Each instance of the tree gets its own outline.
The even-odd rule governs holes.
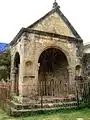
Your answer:
[[[10,77],[10,73],[11,63],[10,50],[8,48],[4,53],[0,54],[0,80],[2,80],[2,79],[6,81],[8,77],[9,79]]]

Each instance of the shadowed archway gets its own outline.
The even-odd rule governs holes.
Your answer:
[[[47,49],[41,53],[40,58],[39,56],[39,61],[38,61],[40,64],[38,79],[39,85],[40,86],[39,89],[39,94],[40,92],[40,88],[42,88],[42,94],[45,96],[58,96],[62,97],[67,96],[68,92],[69,84],[69,78],[68,67],[68,63],[67,59],[65,55],[61,50],[54,48],[49,48]]]
[[[20,56],[18,52],[16,52],[14,60],[14,63],[15,75],[14,88],[14,92],[18,97],[19,93],[19,70],[20,60]]]

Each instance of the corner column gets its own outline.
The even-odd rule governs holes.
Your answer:
[[[15,76],[16,70],[14,68],[11,73],[11,94],[14,94],[15,92]]]

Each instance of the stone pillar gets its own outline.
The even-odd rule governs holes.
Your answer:
[[[37,63],[36,68],[36,80],[38,84],[38,75],[40,64],[41,63]]]
[[[39,83],[38,77],[39,73],[40,63],[37,63],[36,66],[36,79],[37,91],[38,93],[38,91],[39,87],[38,89]]]
[[[19,75],[22,77],[23,76],[23,80],[22,83],[20,79],[20,83],[20,88],[19,86],[20,90],[20,102],[27,103],[28,103],[33,100],[36,100],[38,96],[38,76],[39,64],[38,63],[33,65],[36,65],[32,67],[34,68],[28,73],[23,74],[25,75],[21,74],[23,75]]]
[[[16,70],[14,68],[11,73],[11,93],[14,94],[15,92],[15,78]]]
[[[73,83],[73,77],[74,79],[73,75],[74,77],[71,67],[68,67],[69,77],[69,85],[71,86]]]
[[[71,94],[75,95],[75,76],[74,69],[73,71],[71,67],[68,67],[69,77],[69,94]]]

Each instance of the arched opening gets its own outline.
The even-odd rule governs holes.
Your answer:
[[[19,87],[18,89],[19,83],[19,70],[20,60],[20,56],[18,52],[15,54],[14,63],[15,75],[14,88],[14,92],[18,97],[19,93]]]
[[[49,48],[47,49],[41,53],[40,58],[39,56],[39,61],[38,61],[40,64],[38,79],[39,83],[39,92],[40,94],[42,90],[42,95],[45,96],[53,96],[66,97],[68,95],[69,81],[68,65],[68,63],[67,59],[65,55],[61,50],[54,48]]]
[[[83,71],[84,69],[83,73],[84,71],[84,76],[90,77],[90,53],[86,53],[85,55],[84,53],[83,60]]]
[[[81,66],[80,65],[76,65],[75,70],[75,75],[79,77],[80,75],[81,77]]]

